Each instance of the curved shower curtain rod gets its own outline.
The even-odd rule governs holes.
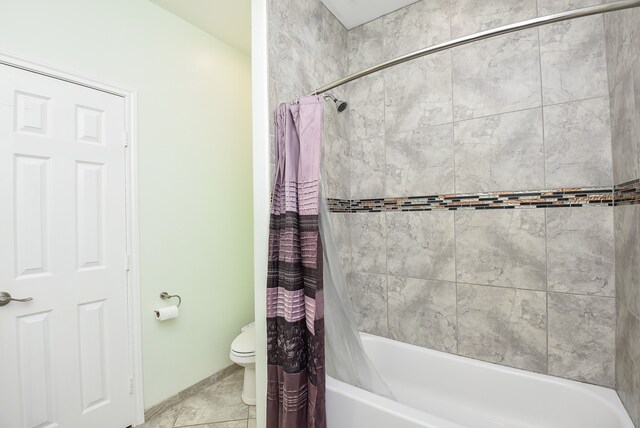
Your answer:
[[[640,0],[625,0],[611,3],[592,6],[531,19],[503,26],[450,40],[450,41],[438,44],[403,55],[396,58],[365,69],[342,78],[317,89],[307,96],[320,94],[355,80],[393,66],[425,56],[481,40],[526,29],[533,28],[549,24],[577,18],[626,9],[640,7]]]

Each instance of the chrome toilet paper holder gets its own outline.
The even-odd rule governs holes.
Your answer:
[[[180,307],[181,303],[181,297],[178,295],[170,295],[165,291],[160,294],[160,298],[164,300],[170,299],[173,298],[177,298],[178,300],[177,308],[178,307]]]

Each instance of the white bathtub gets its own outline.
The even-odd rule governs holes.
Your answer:
[[[331,378],[327,378],[327,428],[589,428],[634,428],[615,391],[610,389],[506,367],[427,349],[371,335],[362,334],[365,350],[396,396],[397,402],[368,392]]]

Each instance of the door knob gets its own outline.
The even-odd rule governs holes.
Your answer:
[[[12,301],[21,302],[29,302],[33,300],[32,296],[27,298],[22,299],[18,299],[12,298],[10,294],[6,292],[0,292],[0,307],[4,306],[8,304]]]

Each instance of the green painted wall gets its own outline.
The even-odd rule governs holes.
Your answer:
[[[0,49],[137,90],[139,95],[139,132],[143,354],[146,408],[231,364],[228,357],[230,343],[243,325],[253,320],[252,186],[250,58],[146,0],[1,0],[0,5]],[[164,290],[182,295],[181,317],[161,324],[153,319],[152,308],[162,304],[157,295]]]

